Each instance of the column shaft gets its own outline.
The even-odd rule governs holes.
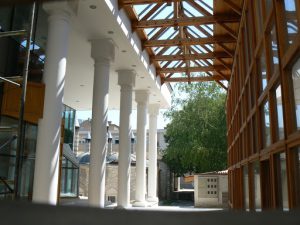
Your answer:
[[[152,201],[154,202],[158,201],[157,196],[157,118],[159,109],[159,105],[150,105],[149,108],[149,158],[148,179],[148,201]]]
[[[131,143],[130,141],[131,135],[131,127],[130,120],[132,109],[132,88],[134,84],[135,76],[133,72],[129,70],[123,71],[118,71],[119,75],[118,76],[119,80],[118,82],[121,87],[120,110],[120,116],[119,139],[119,151],[118,174],[118,192],[117,203],[119,208],[125,208],[129,206],[130,198],[130,175],[131,155],[131,151],[130,147]]]
[[[134,206],[146,206],[145,198],[146,190],[146,132],[147,114],[148,92],[146,91],[136,91],[137,111],[137,133],[136,156],[136,186],[135,201]]]
[[[69,31],[69,19],[70,15],[68,12],[61,10],[54,10],[49,17],[48,38],[46,54],[46,60],[44,72],[45,93],[43,118],[39,120],[38,127],[35,168],[33,195],[33,201],[52,204],[56,204],[57,200],[59,165],[60,142],[61,136],[61,130],[62,112],[64,89],[66,66],[66,61],[68,41]]]
[[[109,61],[95,62],[94,82],[93,93],[92,116],[91,131],[92,133],[90,158],[89,179],[89,204],[93,206],[97,206],[104,207],[105,199],[105,182],[106,160],[107,149],[106,126],[108,114],[108,98],[109,76]]]
[[[93,206],[104,207],[105,203],[105,180],[106,166],[107,144],[107,127],[108,111],[109,85],[110,63],[114,58],[114,45],[110,39],[99,39],[97,40],[91,40],[92,48],[91,55],[95,61],[94,68],[93,98],[92,108],[91,135],[90,165],[89,170],[89,190],[88,197],[89,205]]]

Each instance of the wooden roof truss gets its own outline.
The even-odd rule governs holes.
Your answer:
[[[221,81],[229,81],[237,38],[241,14],[242,0],[119,0],[119,7],[124,8],[132,23],[132,30],[136,31],[143,43],[143,47],[148,53],[152,63],[156,66],[157,76],[161,77],[162,82],[190,82],[213,81],[217,82],[226,89],[226,85]]]

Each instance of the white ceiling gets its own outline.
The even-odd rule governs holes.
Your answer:
[[[136,34],[132,34],[129,20],[123,11],[119,11],[117,5],[117,0],[82,0],[78,2],[77,15],[73,18],[70,36],[69,47],[67,61],[67,71],[65,87],[64,103],[78,110],[90,110],[92,106],[93,72],[94,70],[93,61],[90,56],[91,46],[89,40],[93,39],[112,38],[116,46],[115,59],[111,66],[109,92],[109,109],[119,109],[120,99],[120,89],[117,83],[117,74],[115,71],[119,69],[134,69],[137,73],[135,90],[147,89],[150,93],[150,98],[149,103],[159,103],[163,109],[170,107],[170,93],[167,85],[160,86],[160,79],[155,77],[155,68],[149,64],[148,54],[142,51],[141,44]],[[133,94],[133,107],[136,107]],[[91,6],[96,6],[96,9],[91,9]]]

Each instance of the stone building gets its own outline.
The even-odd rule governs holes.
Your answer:
[[[195,207],[213,207],[228,208],[228,171],[226,170],[224,171],[220,171],[210,172],[194,175],[194,201]]]
[[[116,202],[117,198],[118,176],[119,139],[119,127],[108,120],[108,132],[107,136],[108,140],[106,166],[105,198],[107,204]],[[77,137],[77,147],[78,148],[73,151],[76,152],[80,163],[79,182],[79,196],[88,196],[88,186],[89,182],[88,178],[89,174],[90,152],[91,126],[91,119],[80,122],[79,128],[75,132],[75,137]],[[169,189],[170,172],[167,166],[161,160],[162,154],[167,145],[164,138],[165,129],[157,129],[157,147],[159,163],[158,164],[158,196],[162,199],[169,199],[170,193]],[[130,200],[133,201],[136,187],[136,134],[137,136],[136,130],[132,130],[131,139],[131,165],[130,172],[131,170],[130,179]],[[146,141],[147,165],[148,163],[148,146],[149,134],[147,131],[146,136]],[[145,176],[148,176],[147,171]]]

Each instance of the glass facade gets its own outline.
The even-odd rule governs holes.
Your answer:
[[[66,105],[64,105],[63,117],[64,123],[64,143],[68,144],[69,145],[72,150],[73,148],[74,134],[75,118],[76,110],[75,110],[70,107]]]
[[[26,36],[15,36],[13,37],[0,38],[0,76],[5,77],[18,76],[22,76],[22,72],[25,60],[25,56]],[[29,68],[28,81],[41,82],[42,78],[45,56],[45,50],[47,39],[47,15],[40,5],[38,5],[36,16],[37,17],[31,45],[31,50]],[[28,29],[31,13],[31,5],[22,4],[12,7],[0,7],[0,32],[17,30]]]
[[[278,85],[275,92],[276,92],[276,102],[277,108],[276,106],[277,114],[277,139],[281,140],[282,139],[284,138],[284,128],[283,111],[282,100],[281,85]]]
[[[293,44],[296,40],[296,34],[299,32],[297,15],[296,6],[296,0],[284,0],[285,12],[286,31],[288,35],[288,43],[289,45]]]
[[[227,98],[227,108],[228,148],[229,168],[233,174],[238,174],[240,165],[249,165],[249,180],[250,208],[261,210],[279,208],[286,210],[300,207],[299,155],[300,125],[300,44],[299,40],[300,36],[299,29],[300,4],[298,0],[255,0],[244,2],[243,14],[240,27],[238,42],[238,47],[235,52],[233,68]],[[246,208],[241,204],[245,202],[245,195],[232,191],[230,202],[236,209]],[[232,176],[230,183],[231,188],[244,182],[244,176]],[[253,149],[247,157],[240,157],[244,151],[245,146],[252,147],[249,143],[253,143]],[[255,31],[255,39],[252,34],[242,29],[250,24]],[[252,56],[246,52],[247,45],[253,44]],[[240,63],[242,57],[243,60],[249,59],[249,66]],[[241,117],[240,112],[243,112],[243,121]],[[250,107],[246,99],[251,101]],[[242,138],[243,145],[239,144]],[[250,129],[248,124],[252,125]]]
[[[293,83],[294,95],[295,109],[296,121],[297,129],[300,129],[300,57],[294,64],[292,68],[292,77]]]
[[[249,179],[248,170],[248,166],[244,166],[243,169],[243,184],[244,200],[244,207],[248,212],[250,208],[249,201]]]
[[[256,162],[252,164],[253,174],[254,178],[253,176],[254,194],[254,206],[256,211],[261,211],[262,207],[261,206],[261,198],[260,175],[260,169],[259,162]]]
[[[266,88],[267,84],[268,80],[267,82],[267,75],[266,64],[265,51],[262,51],[259,59],[259,73],[261,81],[261,92]]]
[[[0,142],[1,144],[0,151],[0,198],[7,198],[12,199],[14,194],[15,186],[14,188],[15,176],[17,141],[17,134],[18,120],[7,117],[2,116],[0,122]],[[19,176],[19,197],[22,199],[31,199],[32,195],[32,191],[34,172],[35,153],[36,147],[37,130],[37,126],[32,124],[26,123],[25,128],[25,142],[24,150],[21,154],[20,162],[21,172]]]
[[[263,124],[262,122],[263,128],[263,146],[264,148],[269,146],[271,142],[270,119],[269,107],[269,103],[267,100],[263,106],[262,111]]]
[[[279,153],[275,155],[277,182],[278,191],[277,189],[278,201],[278,207],[282,208],[283,210],[287,210],[289,209],[288,200],[288,190],[287,179],[286,160],[286,155],[283,151],[283,153]]]
[[[78,197],[78,189],[79,167],[78,163],[74,162],[73,162],[70,160],[65,156],[63,156],[62,160],[61,175],[61,179],[60,196],[63,197]]]

